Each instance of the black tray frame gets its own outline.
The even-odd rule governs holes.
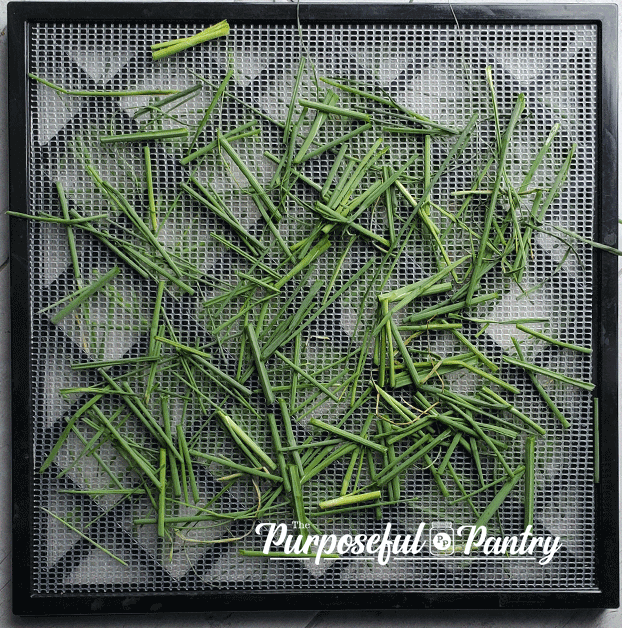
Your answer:
[[[20,615],[197,612],[251,608],[258,610],[280,609],[517,608],[619,607],[618,374],[617,330],[618,311],[617,258],[594,249],[594,379],[600,403],[600,480],[596,496],[598,588],[592,591],[554,591],[548,590],[498,591],[488,590],[445,592],[351,590],[296,592],[229,592],[86,595],[80,594],[34,594],[32,583],[33,458],[32,443],[29,272],[28,225],[18,219],[10,219],[11,258],[13,486],[13,613]],[[231,21],[284,23],[303,22],[347,22],[492,23],[597,24],[599,34],[597,208],[594,220],[597,241],[616,247],[618,230],[617,149],[617,6],[613,4],[455,5],[388,4],[346,4],[178,3],[114,3],[12,2],[8,3],[9,79],[10,206],[13,211],[29,213],[28,168],[27,25],[33,21],[120,21],[215,22],[225,18]]]

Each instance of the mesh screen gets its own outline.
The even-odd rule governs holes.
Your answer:
[[[507,177],[517,187],[555,122],[562,127],[530,185],[549,187],[573,142],[579,146],[567,181],[545,221],[590,238],[595,200],[595,150],[597,87],[597,30],[593,25],[480,25],[318,24],[304,25],[234,24],[230,35],[153,64],[146,44],[192,35],[206,24],[114,23],[36,23],[29,25],[29,71],[68,89],[201,88],[169,108],[159,123],[165,128],[186,124],[193,133],[230,64],[235,72],[196,146],[212,141],[215,128],[230,129],[256,118],[262,133],[235,141],[234,149],[261,183],[269,187],[277,166],[263,153],[284,154],[281,124],[286,118],[300,57],[310,59],[300,85],[300,96],[319,101],[317,76],[381,87],[398,103],[447,126],[461,130],[474,110],[481,120],[466,150],[444,173],[433,191],[431,217],[446,234],[445,247],[452,261],[470,250],[468,231],[452,228],[446,213],[456,213],[464,199],[451,193],[470,188],[490,155],[495,130],[484,68],[491,64],[503,127],[520,91],[528,104],[510,148]],[[159,539],[155,524],[136,525],[135,519],[154,517],[152,496],[140,490],[139,475],[94,419],[77,421],[49,471],[35,474],[33,589],[38,593],[233,590],[382,589],[448,590],[588,589],[595,588],[591,400],[583,390],[541,377],[540,381],[571,423],[564,430],[523,374],[506,368],[502,376],[522,389],[515,404],[548,431],[536,441],[535,532],[561,536],[564,548],[551,563],[486,559],[452,561],[429,554],[381,565],[373,560],[270,560],[239,555],[239,549],[262,549],[252,513],[267,485],[245,478],[222,482],[232,469],[199,459],[194,466],[201,508],[248,513],[244,519],[205,521],[177,529],[169,538]],[[71,369],[73,363],[146,355],[157,282],[136,273],[86,230],[74,229],[81,280],[87,286],[117,264],[122,270],[78,310],[55,325],[50,318],[60,307],[40,312],[78,287],[63,225],[33,222],[30,226],[34,448],[35,471],[41,466],[71,416],[89,397],[87,392],[62,392],[99,383],[96,371]],[[242,225],[270,247],[266,263],[273,269],[285,260],[249,194],[244,174],[219,150],[182,168],[188,139],[151,143],[159,239],[182,267],[202,270],[201,278],[191,277],[193,297],[169,283],[162,306],[179,343],[206,347],[219,367],[233,374],[253,365],[247,347],[240,351],[244,316],[225,326],[246,305],[247,293],[227,301],[218,301],[254,263],[230,250],[213,234],[237,241],[224,222],[178,188],[190,173],[219,197]],[[55,183],[61,181],[70,203],[82,216],[115,215],[116,237],[140,251],[145,242],[129,230],[87,173],[89,164],[148,217],[143,144],[101,145],[99,136],[147,128],[149,95],[114,99],[71,97],[33,81],[29,83],[31,137],[29,183],[32,212],[60,212]],[[383,255],[365,238],[336,237],[295,294],[288,288],[266,303],[263,342],[301,306],[315,280],[335,277],[336,290],[369,260],[370,268],[301,336],[300,359],[306,370],[338,394],[332,400],[302,378],[291,407],[296,442],[330,436],[307,424],[311,415],[335,424],[349,409],[353,373],[365,330],[376,317],[376,294],[434,274],[438,264],[425,231],[417,228],[383,288],[375,272]],[[511,335],[521,338],[527,359],[569,376],[590,381],[590,356],[547,346],[502,321],[524,317],[546,318],[548,334],[590,347],[592,271],[590,249],[575,241],[571,250],[560,238],[537,232],[520,288],[510,277],[491,273],[482,279],[481,293],[500,291],[501,298],[473,308],[470,315],[497,322],[464,324],[471,340],[492,355],[512,350]],[[267,409],[259,392],[245,406],[198,369],[191,373],[201,394],[190,396],[178,370],[163,368],[155,373],[158,392],[148,402],[151,413],[161,422],[160,399],[167,395],[173,429],[180,423],[195,450],[222,453],[242,463],[237,446],[215,417],[212,403],[221,404],[260,445],[271,451]],[[401,502],[384,508],[380,520],[372,508],[313,520],[323,534],[379,533],[391,521],[394,533],[413,533],[421,521],[471,524],[495,496],[496,488],[473,495],[471,509],[452,477],[444,474],[448,497],[442,495],[426,461],[422,459],[402,477]],[[379,135],[389,149],[379,163],[398,169],[414,152],[420,155],[402,177],[416,198],[423,190],[423,139],[377,128],[352,139],[350,157],[361,159]],[[149,433],[114,394],[100,399],[99,408],[140,451],[154,447]],[[303,485],[303,499],[310,513],[323,500],[339,494],[349,458],[345,457]],[[316,217],[304,206],[288,198],[278,232],[290,245],[308,236]],[[523,529],[522,480],[489,525],[499,533],[517,533]],[[415,336],[409,346],[425,355],[446,356],[463,350],[450,330]],[[468,493],[481,487],[473,459],[457,449],[452,464]],[[323,183],[333,163],[334,151],[300,165],[304,176]],[[330,117],[318,133],[318,144],[332,140],[354,128],[346,118]],[[484,381],[462,371],[444,375],[444,384],[469,395]],[[273,386],[289,387],[293,370],[275,356],[266,363]],[[503,455],[513,469],[523,462],[525,431],[514,439],[494,435],[509,446]],[[431,141],[432,172],[440,166],[455,138],[441,135]],[[348,419],[347,427],[358,433],[378,402],[373,395]],[[360,224],[381,234],[387,215],[378,204],[359,218]],[[293,514],[285,501],[276,497],[273,509],[260,520],[292,524]],[[482,452],[482,480],[487,483],[503,474],[496,457]],[[463,218],[473,230],[481,230],[484,203],[476,198]],[[317,197],[316,191],[300,181],[291,191],[310,206]],[[412,211],[402,197],[396,198],[398,227]],[[200,509],[176,504],[169,515],[196,515]],[[340,92],[340,107],[356,107],[359,97]],[[144,393],[145,377],[128,378],[136,394]],[[432,449],[429,461],[438,465],[445,448]],[[360,486],[370,483],[368,466],[361,464]],[[354,390],[356,400],[368,386],[365,375]],[[486,190],[495,179],[492,170],[479,186]],[[161,346],[164,357],[176,358],[173,347]],[[397,455],[414,441],[407,439],[396,444]],[[293,360],[293,342],[279,350]],[[400,418],[384,407],[380,412],[396,423]],[[525,197],[519,211],[526,216],[531,197]],[[507,413],[505,420],[519,428],[521,421]],[[406,404],[410,400],[408,388],[397,393]],[[93,541],[125,562],[126,566],[94,545]],[[249,388],[259,390],[258,379],[249,379]],[[364,368],[372,369],[372,346]]]

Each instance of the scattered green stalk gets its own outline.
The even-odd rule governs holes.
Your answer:
[[[128,563],[118,557],[101,545],[90,538],[74,526],[69,523],[43,506],[39,506],[39,508],[74,532],[115,560],[127,567],[129,567]]]
[[[306,64],[306,56],[301,56],[295,80],[294,87],[292,91],[291,99],[289,104],[288,111],[284,127],[284,134],[283,136],[284,142],[289,142],[292,124],[291,123],[295,107],[295,101],[300,88],[303,74]]]
[[[261,357],[261,353],[253,325],[249,323],[245,325],[245,329],[249,342],[251,351],[265,399],[269,405],[273,405],[276,401],[276,397],[272,389],[265,363]]]
[[[236,141],[243,138],[253,136],[258,134],[259,130],[256,126],[257,122],[255,119],[250,121],[222,134],[223,137],[230,141]],[[220,146],[218,137],[201,148],[189,153],[188,155],[180,160],[180,164],[185,165],[218,148]]]
[[[308,521],[305,510],[302,489],[302,483],[297,466],[291,463],[288,467],[292,489],[292,503],[294,514],[299,523],[299,528],[304,541],[308,536],[308,532],[307,527]]]
[[[169,467],[171,471],[171,479],[173,487],[173,493],[175,497],[180,497],[182,492],[181,487],[179,473],[176,459],[172,451],[168,450],[167,452],[169,457]],[[172,434],[169,401],[167,397],[162,396],[161,401],[161,410],[165,433],[168,438],[172,440]]]
[[[160,488],[158,506],[158,516],[157,533],[160,538],[165,538],[165,526],[164,522],[165,518],[166,494],[167,466],[167,450],[161,447],[159,460],[160,464],[159,474]]]
[[[276,418],[274,413],[270,412],[267,416],[270,427],[273,444],[274,449],[276,453],[279,470],[283,481],[284,488],[287,493],[291,493],[291,484],[287,467],[287,463],[283,452],[284,450],[280,438],[278,426],[276,422]]]
[[[466,304],[468,308],[472,305],[473,297],[475,292],[479,286],[482,276],[482,264],[486,248],[485,244],[488,240],[492,224],[493,218],[497,209],[497,202],[504,176],[505,169],[509,146],[514,130],[523,111],[525,106],[525,99],[523,94],[519,94],[516,104],[513,110],[503,138],[499,138],[499,154],[497,168],[497,173],[492,193],[488,205],[481,237],[478,250],[471,273],[471,277],[466,297]],[[494,97],[494,88],[492,91]]]
[[[516,324],[516,328],[530,335],[560,347],[569,349],[588,354],[593,353],[590,347],[584,347],[561,341],[529,328],[519,323]]]
[[[490,520],[497,512],[509,494],[524,474],[525,470],[524,467],[520,467],[511,474],[511,478],[507,481],[489,504],[475,523],[475,530],[479,529],[482,526],[486,526]]]
[[[279,397],[278,402],[285,431],[286,437],[286,441],[291,452],[291,457],[298,468],[300,476],[304,475],[304,469],[301,457],[299,452],[296,448],[297,444],[293,431],[291,418],[289,412],[286,401]]]
[[[190,95],[201,89],[202,85],[198,83],[188,88],[161,99],[148,106],[138,109],[134,114],[135,119],[144,115],[154,110],[161,110],[162,107],[177,101]]]
[[[275,351],[275,355],[278,357],[301,376],[316,387],[327,396],[337,403],[340,400],[325,386],[295,364],[279,351]]]
[[[520,367],[527,371],[541,374],[564,383],[578,387],[591,392],[595,387],[595,385],[589,382],[569,377],[546,368],[542,367],[504,355],[503,360],[509,364]]]
[[[381,490],[364,493],[361,493],[341,496],[337,498],[320,502],[319,507],[324,510],[331,508],[338,508],[363,502],[377,500],[381,498]]]
[[[504,475],[472,492],[450,502],[449,505],[453,505],[462,501],[464,501],[493,487],[501,483],[506,482],[512,478],[513,476]],[[514,472],[519,472],[524,469],[524,466],[520,466]]]
[[[460,441],[461,435],[458,431],[454,436],[438,468],[438,473],[443,474],[448,465],[452,455]]]
[[[189,478],[192,495],[195,503],[199,502],[200,496],[197,485],[189,450],[182,426],[178,424],[176,428],[179,446],[182,454],[186,470]]]
[[[342,108],[318,102],[312,102],[305,99],[299,99],[297,104],[310,109],[314,109],[323,113],[333,115],[350,118],[369,123],[370,117],[368,114],[352,110]]]
[[[83,97],[124,97],[162,95],[177,94],[180,90],[167,89],[163,90],[154,89],[134,90],[71,90],[63,88],[32,73],[28,73],[28,77],[52,89],[57,92],[65,95]]]
[[[499,367],[482,352],[467,338],[457,329],[452,329],[452,334],[466,347],[477,356],[480,361],[484,364],[493,372],[497,372]]]
[[[100,137],[101,144],[107,144],[144,141],[146,142],[151,141],[172,139],[180,137],[186,137],[189,131],[184,127],[164,130],[146,131],[124,134],[104,136]]]
[[[56,325],[69,314],[73,312],[110,281],[119,274],[120,270],[119,267],[115,267],[102,276],[96,281],[78,292],[76,297],[51,318],[51,322]]]
[[[399,104],[389,97],[382,97],[365,90],[358,89],[349,85],[322,77],[320,81],[347,92],[364,97],[366,99],[375,101],[386,106],[394,108],[405,113],[411,118],[416,120],[424,125],[444,131],[453,134],[457,134],[456,130],[436,123],[424,116],[411,111]]]
[[[121,434],[116,430],[112,424],[95,404],[93,410],[101,423],[110,433],[114,440],[119,446],[145,475],[149,478],[158,490],[161,488],[159,479],[156,475],[156,470],[140,456]]]
[[[297,156],[293,161],[294,164],[303,163],[320,155],[340,145],[344,146],[351,139],[372,129],[372,124],[366,123],[341,136],[314,149],[299,157]]]
[[[315,418],[310,418],[309,424],[322,429],[344,439],[355,443],[359,445],[373,449],[382,453],[386,452],[387,448],[361,436],[342,429]]]
[[[80,268],[76,246],[75,235],[71,225],[67,223],[67,235],[74,276],[78,289],[83,287]],[[56,187],[63,216],[63,219],[69,223],[70,219],[68,204],[61,181],[56,181]]]
[[[294,159],[294,164],[298,158],[302,159],[308,150],[315,138],[320,128],[326,120],[328,114],[326,112],[318,110],[315,118],[311,125],[308,133]],[[329,89],[325,96],[323,103],[327,106],[335,105],[339,97],[332,91]],[[306,112],[307,108],[303,107],[303,114]]]
[[[104,394],[97,394],[90,399],[79,409],[75,412],[67,422],[67,424],[44,462],[39,469],[39,473],[43,473],[52,463],[55,459],[66,440],[79,418],[89,411],[94,405],[100,401]]]
[[[231,386],[241,393],[246,396],[250,396],[251,391],[242,384],[238,382],[211,363],[211,355],[204,352],[198,349],[184,345],[157,335],[156,340],[163,343],[174,347],[179,351],[203,358],[202,364],[213,374],[224,382]]]
[[[525,479],[524,483],[525,497],[525,518],[524,523],[525,529],[529,526],[533,526],[534,520],[534,504],[535,482],[535,437],[531,436],[526,439],[525,446]]]
[[[269,216],[266,220],[270,225],[273,220],[279,221],[282,216],[265,191],[253,173],[252,173],[233,149],[223,134],[219,130],[218,135],[219,143],[243,174],[251,187],[260,199],[268,212]]]
[[[277,469],[277,465],[249,435],[230,417],[223,412],[219,411],[217,414],[230,433],[238,437],[251,452],[266,465],[269,469],[273,470]]]
[[[352,443],[345,443],[328,455],[322,457],[321,461],[319,461],[313,466],[311,468],[307,467],[304,475],[300,479],[301,484],[304,484],[320,473],[334,462],[339,459],[351,453],[359,447],[359,445]]]
[[[554,230],[562,233],[589,245],[590,247],[598,249],[617,256],[622,256],[622,250],[597,242],[583,236],[577,233],[557,225],[550,224],[549,227]],[[550,232],[534,224],[532,228],[544,234],[556,236]]]
[[[569,429],[570,423],[551,398],[536,377],[534,372],[527,370],[526,372],[534,386],[540,395],[554,415],[561,423],[565,429]],[[517,352],[519,359],[524,362],[524,357],[519,342],[514,338],[511,339]]]
[[[43,213],[35,214],[34,215],[11,211],[7,211],[6,214],[10,216],[47,223],[51,223],[68,226],[68,227],[75,226],[81,227],[84,225],[88,226],[88,223],[103,220],[109,218],[108,214],[100,214],[84,217],[64,218]]]
[[[498,403],[502,404],[507,411],[521,419],[524,423],[543,436],[547,431],[527,416],[518,410],[509,402],[487,387],[483,386],[482,391],[488,396]]]
[[[188,155],[190,155],[197,140],[207,123],[216,106],[222,97],[230,80],[233,76],[234,72],[232,67],[230,67],[222,82],[216,91],[212,100],[206,110],[203,117],[198,125],[189,147],[188,150]]]
[[[282,482],[285,478],[261,470],[236,463],[223,457],[215,456],[192,449],[188,451],[193,456],[234,469],[242,473],[255,476],[275,482]]]
[[[153,173],[152,171],[150,146],[146,144],[144,148],[145,166],[149,208],[149,212],[151,220],[151,225],[154,232],[157,232],[158,228],[153,183]]]
[[[487,301],[498,299],[501,295],[497,292],[481,295],[472,298],[470,306],[467,306],[466,300],[462,300],[442,305],[433,306],[417,313],[406,317],[404,320],[405,323],[415,323],[424,320],[429,320],[446,314],[460,311],[467,307],[471,307]]]
[[[220,37],[228,35],[230,31],[228,21],[224,20],[209,27],[193,36],[165,42],[156,43],[151,46],[153,60],[156,61],[185,50],[189,48],[214,39]]]

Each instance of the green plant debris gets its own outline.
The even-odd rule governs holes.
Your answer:
[[[189,48],[214,39],[228,35],[230,31],[228,21],[224,20],[207,28],[193,36],[169,41],[156,43],[151,46],[153,60],[156,61],[163,58],[185,50]]]
[[[114,159],[140,141],[140,161],[131,172],[147,202],[138,202],[131,188],[105,180],[95,159],[82,155],[84,180],[93,186],[97,200],[90,212],[78,207],[76,190],[57,182],[58,207],[36,216],[8,213],[64,229],[75,289],[41,312],[56,308],[51,324],[68,326],[69,314],[85,329],[103,290],[117,290],[117,305],[134,312],[122,288],[126,270],[145,284],[133,297],[146,322],[134,329],[139,340],[132,355],[74,358],[71,369],[96,373],[100,381],[61,390],[73,405],[39,472],[64,473],[56,464],[105,464],[110,486],[79,486],[73,491],[96,499],[141,497],[149,510],[133,520],[136,526],[152,526],[162,548],[188,542],[203,522],[223,535],[213,542],[243,542],[226,530],[234,520],[294,521],[303,537],[321,521],[342,520],[371,508],[379,520],[395,505],[413,506],[408,484],[421,477],[446,507],[480,527],[496,520],[507,497],[524,490],[525,525],[533,525],[539,445],[556,423],[571,426],[556,400],[565,391],[592,391],[595,385],[533,359],[532,346],[571,351],[576,360],[588,360],[591,350],[527,326],[548,320],[536,317],[497,321],[489,311],[527,276],[537,262],[531,254],[534,234],[547,229],[610,253],[620,252],[545,222],[573,167],[574,146],[562,146],[556,124],[524,172],[514,161],[512,148],[527,131],[525,96],[519,93],[502,113],[489,67],[480,77],[489,90],[490,110],[469,112],[463,129],[451,127],[397,103],[387,93],[338,77],[321,79],[312,97],[303,88],[311,63],[301,58],[283,119],[276,119],[232,94],[236,72],[231,64],[219,85],[204,79],[186,90],[70,91],[34,75],[29,77],[63,96],[84,97],[172,94],[136,111],[144,125],[132,133],[107,132],[97,138]],[[152,45],[154,61],[230,32],[226,20],[192,37]],[[88,273],[76,242],[81,235],[95,238],[117,264],[106,272]],[[487,327],[512,323],[528,340],[492,351]],[[182,173],[172,190],[164,191],[158,173],[161,147],[171,150]],[[466,152],[489,124],[490,147],[481,163],[464,165]],[[552,413],[545,425],[533,419],[522,396],[531,387]],[[197,99],[204,89],[212,93],[194,112],[195,122],[175,117],[178,103]],[[460,167],[468,171],[464,187],[442,196],[439,183]],[[233,103],[253,120],[224,125],[217,109]],[[99,549],[125,564],[70,523],[45,510]],[[406,273],[420,256],[432,274]],[[214,494],[205,489],[205,473],[222,484]],[[244,545],[238,552],[245,557],[270,556]],[[264,152],[265,127],[279,132]],[[185,233],[165,235],[182,216]],[[554,148],[561,155],[553,172],[547,157]],[[546,167],[549,184],[532,184]],[[329,324],[341,311],[348,327]],[[114,305],[104,334],[114,331]],[[194,248],[187,246],[194,231],[202,235]],[[397,141],[412,147],[409,155],[395,148]],[[133,478],[132,487],[118,467],[118,461]],[[104,460],[104,451],[115,452],[115,464]],[[218,169],[227,186],[208,174]],[[220,273],[203,264],[208,257]]]

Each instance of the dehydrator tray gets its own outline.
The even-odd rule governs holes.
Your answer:
[[[618,600],[617,385],[617,258],[609,249],[617,242],[616,11],[612,5],[380,5],[15,3],[9,4],[11,211],[11,227],[14,501],[14,611],[19,614],[197,611],[231,608],[348,608],[617,606]],[[151,44],[187,38],[224,19],[231,28],[225,35],[154,61]],[[296,553],[294,543],[311,535],[325,544]],[[119,142],[119,135],[153,131],[158,137]]]

